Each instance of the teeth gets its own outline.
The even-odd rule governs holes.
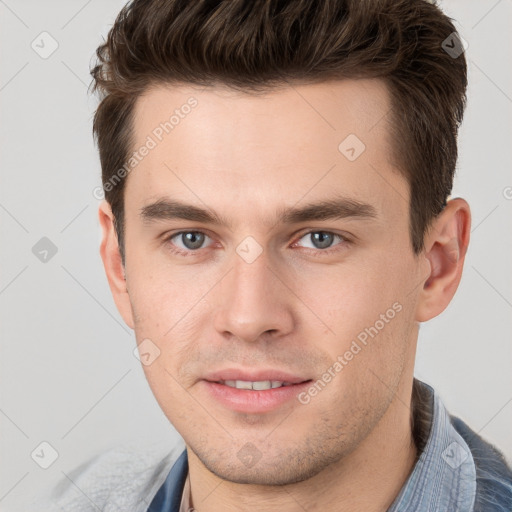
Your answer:
[[[227,386],[239,389],[250,390],[265,390],[277,388],[284,386],[291,385],[285,382],[279,381],[257,381],[227,380],[222,383]]]
[[[269,381],[257,381],[252,383],[252,389],[255,390],[264,390],[271,389],[271,382]]]
[[[249,381],[243,381],[237,380],[235,383],[235,387],[238,389],[253,389],[253,383]]]

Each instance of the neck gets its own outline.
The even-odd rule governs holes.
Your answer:
[[[357,448],[346,457],[333,463],[313,477],[305,481],[282,486],[270,486],[239,484],[223,480],[207,470],[192,451],[188,449],[191,492],[191,505],[197,512],[210,511],[237,512],[241,510],[264,512],[278,510],[283,512],[302,510],[345,510],[353,512],[384,512],[392,504],[414,467],[417,451],[411,429],[411,402],[412,374],[405,385],[403,381],[392,403],[377,425]]]

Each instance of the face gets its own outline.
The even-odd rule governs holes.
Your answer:
[[[137,341],[150,355],[144,370],[156,400],[198,460],[216,475],[236,483],[281,484],[304,480],[349,455],[384,424],[412,372],[417,331],[416,304],[425,267],[412,250],[409,232],[409,192],[407,182],[392,165],[388,123],[389,99],[385,86],[377,80],[350,80],[284,88],[256,96],[217,87],[202,89],[190,86],[153,88],[137,101],[134,120],[134,148],[151,147],[126,179],[125,197],[126,300],[117,299],[124,318],[135,330]]]

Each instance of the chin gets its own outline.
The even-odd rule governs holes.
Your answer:
[[[308,454],[301,454],[294,449],[288,456],[282,453],[270,457],[261,453],[261,458],[248,468],[250,462],[246,465],[236,456],[230,461],[228,456],[217,457],[211,451],[207,456],[195,453],[207,469],[221,479],[237,484],[252,485],[279,486],[293,484],[307,480],[318,474],[337,459],[322,453],[314,455]]]

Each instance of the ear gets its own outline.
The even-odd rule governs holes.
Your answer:
[[[126,283],[125,272],[120,253],[117,236],[114,225],[114,216],[108,203],[104,199],[99,207],[99,221],[102,231],[102,239],[100,247],[100,253],[111,291],[118,310],[127,325],[132,329],[134,329],[133,316]]]
[[[434,221],[425,238],[424,251],[423,256],[429,264],[430,268],[429,274],[426,278],[419,296],[416,313],[416,321],[423,322],[432,319],[441,313],[448,305],[452,299],[458,287],[461,278],[465,256],[469,242],[470,233],[471,217],[469,205],[465,200],[459,198],[450,200],[444,209]]]

